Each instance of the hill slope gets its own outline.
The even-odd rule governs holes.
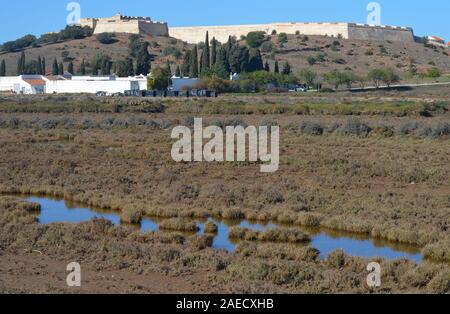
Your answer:
[[[413,66],[419,71],[425,71],[430,68],[437,67],[444,73],[450,73],[450,49],[439,47],[434,48],[421,43],[379,42],[339,39],[322,36],[315,36],[289,35],[286,43],[280,44],[277,35],[269,37],[270,44],[265,45],[267,49],[263,49],[263,58],[268,61],[273,71],[275,60],[280,61],[280,66],[285,60],[290,63],[295,73],[304,68],[310,68],[321,75],[335,69],[342,70],[351,70],[358,74],[366,74],[371,68],[393,67],[401,76]],[[54,58],[64,62],[66,70],[68,62],[73,59],[76,71],[84,58],[88,63],[97,54],[103,52],[111,56],[112,60],[124,59],[128,54],[128,34],[116,34],[117,42],[108,45],[100,43],[95,36],[78,40],[74,40],[32,48],[25,49],[27,61],[36,59],[40,56],[45,56],[47,63],[47,72],[51,71],[51,65]],[[173,70],[177,64],[181,64],[184,52],[192,48],[194,46],[177,39],[164,37],[158,37],[143,35],[142,39],[150,43],[150,51],[153,57],[153,65],[164,65],[168,59],[173,65]],[[7,75],[16,75],[17,61],[21,52],[0,54],[0,60],[5,59]],[[240,42],[245,45],[245,40]]]

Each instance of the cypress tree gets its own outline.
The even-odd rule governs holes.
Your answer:
[[[176,78],[177,77],[181,77],[181,71],[180,66],[177,66],[175,73]]]
[[[186,77],[190,75],[191,57],[192,54],[191,51],[186,51],[182,65],[181,70],[181,76]]]
[[[192,78],[198,78],[199,74],[198,69],[198,49],[196,45],[193,49],[191,57],[191,61],[189,75]]]
[[[58,63],[56,59],[55,57],[52,68],[52,73],[53,75],[57,75],[59,74],[59,70]]]
[[[148,49],[149,43],[145,42],[141,44],[137,54],[136,74],[139,75],[141,74],[146,75],[150,73],[151,67],[151,63],[150,54],[148,53]]]
[[[4,77],[5,75],[6,77],[6,67],[5,60],[3,59],[0,65],[0,76]]]
[[[216,64],[220,67],[224,69],[227,73],[228,75],[231,71],[230,66],[228,59],[227,53],[225,47],[221,47],[218,52]]]
[[[82,75],[86,75],[86,70],[85,61],[83,58],[82,61],[79,72]]]
[[[58,65],[58,74],[60,75],[64,75],[64,65],[61,61]]]
[[[133,63],[133,59],[128,57],[127,59],[126,57],[126,64],[127,72],[127,76],[133,76],[135,75]]]
[[[264,70],[268,72],[270,72],[270,66],[267,60],[265,63]]]
[[[38,56],[37,66],[37,70],[38,74],[43,75],[42,66],[42,61],[40,56]]]
[[[286,61],[284,64],[282,72],[282,74],[287,75],[291,74],[292,71],[291,68],[290,64]]]
[[[68,66],[68,70],[67,71],[72,74],[74,74],[74,66],[72,61],[71,60]]]
[[[278,61],[275,61],[274,72],[275,73],[279,73],[280,72],[279,68],[279,64]]]
[[[217,61],[217,42],[215,38],[216,37],[213,37],[211,49],[211,66],[215,65]]]
[[[41,64],[42,71],[42,75],[46,75],[46,60],[44,56],[42,59],[42,66]]]
[[[166,70],[170,78],[172,76],[172,72],[170,63],[167,59],[166,66]]]
[[[24,52],[22,52],[18,60],[17,65],[17,75],[21,75],[24,74],[25,68],[25,56]]]
[[[199,72],[201,76],[203,69],[203,67],[204,51],[203,50],[200,57]]]
[[[25,73],[26,71],[26,58],[25,53],[26,52],[22,51],[21,56],[21,68],[22,74],[27,74]]]
[[[209,33],[207,30],[206,34],[205,45],[203,52],[202,51],[201,66],[202,70],[200,72],[208,70],[210,67],[210,46],[209,37]]]
[[[249,59],[247,68],[245,70],[248,72],[259,71],[264,69],[263,61],[261,55],[260,51],[261,50],[252,48],[249,53]]]

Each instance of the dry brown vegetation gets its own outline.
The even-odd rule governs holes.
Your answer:
[[[421,99],[418,93],[404,103],[401,98],[379,92],[377,101],[354,96],[355,104],[348,103],[352,98],[346,94],[311,97],[257,96],[225,96],[216,100],[190,100],[182,105],[182,100],[164,99],[142,100],[101,100],[97,111],[84,98],[79,102],[69,96],[60,102],[37,99],[37,107],[14,98],[4,98],[0,104],[0,192],[5,193],[40,194],[62,197],[91,206],[121,211],[124,222],[137,222],[144,216],[174,218],[165,223],[170,230],[186,230],[185,218],[243,218],[349,231],[422,247],[425,257],[435,260],[417,265],[407,261],[382,261],[386,285],[374,292],[448,292],[449,282],[450,239],[448,231],[450,223],[450,142],[444,126],[436,137],[417,131],[429,127],[432,131],[450,122],[444,89],[441,97]],[[164,264],[170,274],[180,275],[186,270],[193,272],[209,269],[217,269],[203,285],[215,283],[217,291],[237,292],[368,292],[365,282],[367,260],[336,254],[324,261],[318,261],[317,253],[307,246],[295,250],[283,243],[241,242],[234,256],[208,249],[212,237],[194,236],[185,239],[181,236],[156,234],[141,235],[122,227],[116,228],[99,221],[75,226],[61,225],[39,226],[30,214],[10,199],[2,197],[2,249],[9,250],[25,247],[55,254],[81,254],[85,260],[93,265],[98,261],[102,244],[109,246],[101,266],[112,269],[121,261],[132,271],[146,269],[161,270]],[[170,128],[179,124],[187,125],[193,116],[204,118],[205,123],[224,123],[232,120],[254,125],[274,123],[281,125],[281,169],[273,174],[261,174],[257,163],[174,163],[171,158]],[[292,114],[291,110],[266,113],[257,110],[259,106],[271,108],[309,105],[312,110],[304,114]],[[74,249],[72,253],[57,251],[55,244],[65,243]],[[412,132],[401,132],[404,125],[419,124]],[[125,258],[114,255],[118,247],[126,248]],[[346,114],[335,111],[343,105],[352,109]],[[254,108],[252,114],[241,111],[242,106]],[[325,106],[336,113],[330,114],[317,109]],[[163,110],[138,111],[156,106]],[[374,108],[370,113],[361,113],[361,109]],[[102,239],[110,237],[114,240],[105,244]],[[427,115],[423,111],[410,108],[426,108]],[[76,244],[82,234],[84,240]]]

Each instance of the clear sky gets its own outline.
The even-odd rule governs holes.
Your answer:
[[[111,16],[118,12],[127,15],[149,16],[154,20],[166,21],[172,26],[218,25],[281,22],[308,22],[354,22],[365,23],[368,15],[366,8],[370,0],[278,0],[274,1],[260,0],[172,0],[168,1],[142,0],[77,0],[81,7],[81,17],[104,17]],[[0,17],[1,21],[0,34],[0,43],[20,37],[26,34],[39,35],[43,33],[59,30],[66,26],[66,18],[69,12],[65,9],[70,0],[31,0],[21,1],[3,0],[1,4]],[[416,35],[420,36],[429,35],[438,35],[450,41],[450,0],[378,0],[381,6],[381,22],[386,25],[407,26],[413,27]]]

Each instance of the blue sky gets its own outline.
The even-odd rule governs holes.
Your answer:
[[[141,0],[78,0],[81,6],[81,17],[102,17],[111,16],[118,12],[128,15],[150,16],[154,20],[167,21],[172,26],[216,25],[303,21],[342,22],[356,22],[365,23],[367,18],[366,6],[372,0],[279,0],[275,1],[259,0],[173,0],[169,1]],[[0,43],[17,38],[29,33],[37,35],[47,32],[56,31],[64,27],[68,13],[65,9],[70,0],[35,0],[19,1],[3,0],[0,15],[1,20],[0,35]],[[450,41],[450,26],[448,22],[450,14],[450,0],[430,0],[426,1],[412,0],[378,0],[382,9],[382,24],[413,27],[417,36],[438,35]]]

